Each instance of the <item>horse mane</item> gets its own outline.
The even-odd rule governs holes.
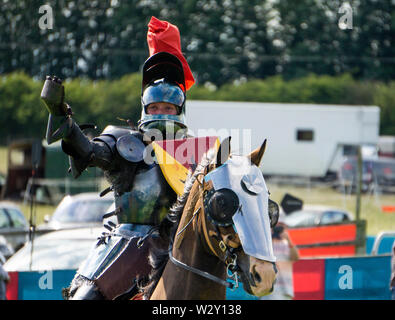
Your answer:
[[[183,194],[179,195],[176,201],[172,206],[167,215],[162,221],[159,226],[159,239],[152,241],[152,247],[151,247],[148,259],[152,269],[148,279],[148,283],[144,286],[140,285],[139,287],[140,291],[143,295],[144,299],[149,299],[161,277],[165,267],[169,259],[169,255],[168,253],[170,241],[174,238],[179,223],[192,188],[197,178],[211,162],[214,158],[215,154],[214,150],[209,150],[203,157],[201,162],[197,166],[193,174],[189,173],[185,182]]]

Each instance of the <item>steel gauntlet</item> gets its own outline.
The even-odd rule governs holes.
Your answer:
[[[51,144],[61,139],[62,139],[62,147],[66,154],[70,156],[70,162],[73,175],[75,177],[79,176],[86,167],[91,164],[94,146],[87,136],[82,131],[76,122],[71,118],[72,112],[71,107],[66,103],[64,101],[65,92],[61,80],[53,75],[53,77],[47,76],[41,93],[41,97],[49,113],[46,135],[47,144]]]

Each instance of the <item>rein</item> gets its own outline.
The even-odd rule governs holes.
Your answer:
[[[236,270],[237,268],[237,256],[234,252],[238,247],[232,245],[230,249],[221,238],[220,232],[217,227],[214,235],[219,241],[218,246],[220,250],[218,251],[214,249],[214,246],[210,240],[212,236],[213,231],[208,229],[206,219],[204,213],[199,216],[200,220],[200,226],[203,231],[205,240],[204,242],[208,247],[211,252],[226,264],[226,274],[228,278],[233,279],[235,283],[229,282],[211,274],[188,265],[176,259],[172,254],[174,239],[170,242],[168,251],[170,260],[175,265],[200,276],[208,279],[233,290],[238,287],[238,275]],[[193,214],[191,218],[177,234],[176,237],[185,231],[199,213],[202,207],[200,205],[197,210]],[[222,252],[225,258],[222,260],[220,252]],[[202,197],[204,197],[204,190],[202,190]],[[204,184],[199,182],[202,188]]]
[[[169,249],[169,255],[170,261],[176,265],[177,266],[201,276],[213,281],[219,284],[227,287],[231,289],[237,288],[238,287],[237,278],[237,274],[235,278],[236,280],[236,286],[232,283],[222,279],[209,273],[205,271],[203,271],[188,265],[176,259],[172,254],[172,249],[173,247],[171,242]]]

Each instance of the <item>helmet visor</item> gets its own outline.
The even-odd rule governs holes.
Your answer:
[[[175,105],[179,108],[183,106],[185,99],[185,95],[181,88],[176,85],[171,84],[164,82],[160,82],[162,83],[152,85],[146,88],[142,96],[142,103],[144,107],[152,103],[160,102],[164,102],[171,103]]]

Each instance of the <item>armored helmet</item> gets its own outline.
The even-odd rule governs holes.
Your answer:
[[[159,52],[147,59],[143,66],[143,73],[141,99],[142,109],[141,118],[138,123],[139,131],[146,132],[152,129],[156,129],[166,136],[178,133],[186,133],[187,129],[185,121],[185,107],[186,95],[184,74],[182,64],[176,56],[166,52]],[[156,102],[166,102],[175,105],[177,109],[177,115],[157,114],[147,114],[147,106]]]

